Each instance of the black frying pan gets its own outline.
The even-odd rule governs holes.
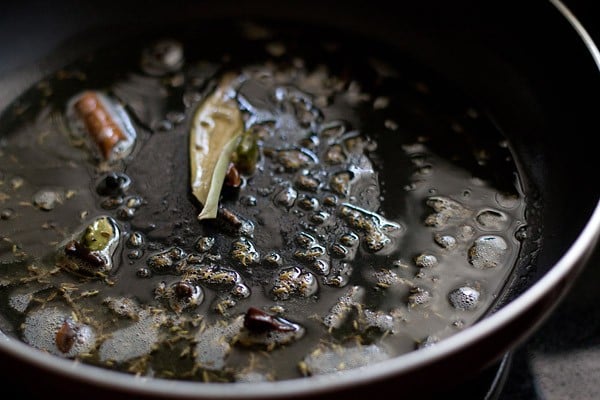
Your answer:
[[[600,218],[595,147],[588,143],[600,126],[596,116],[600,105],[600,55],[572,14],[559,1],[511,2],[402,2],[393,8],[383,2],[332,4],[335,2],[205,1],[171,2],[161,5],[109,1],[91,2],[52,1],[7,3],[0,18],[0,109],[6,107],[18,94],[44,75],[76,57],[82,51],[128,32],[175,22],[193,24],[205,19],[255,16],[322,24],[396,46],[484,105],[495,118],[513,146],[528,186],[535,189],[526,194],[537,203],[537,214],[530,216],[536,227],[536,244],[526,249],[531,255],[523,258],[492,313],[480,322],[433,347],[342,375],[263,384],[205,384],[144,380],[51,357],[8,338],[0,339],[2,377],[27,385],[35,384],[43,394],[52,388],[58,394],[78,393],[96,397],[152,396],[182,398],[261,398],[322,397],[367,395],[386,388],[404,396],[438,394],[490,365],[533,333],[565,295],[595,247],[600,231]],[[71,35],[94,28],[88,41],[70,41]]]

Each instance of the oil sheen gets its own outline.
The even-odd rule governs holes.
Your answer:
[[[326,31],[300,32],[291,25],[218,23],[196,30],[184,28],[131,36],[92,51],[34,84],[3,112],[0,123],[0,329],[45,352],[110,369],[161,378],[221,382],[295,379],[363,366],[430,346],[477,322],[490,310],[513,270],[526,235],[525,200],[510,146],[485,110],[450,85],[393,49]],[[192,194],[190,183],[190,137],[195,115],[228,76],[223,99],[241,116],[239,133],[219,196],[217,218],[197,219],[204,206]],[[217,107],[212,122],[231,117]]]

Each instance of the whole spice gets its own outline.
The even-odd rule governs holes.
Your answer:
[[[194,195],[202,205],[202,212],[197,216],[199,220],[216,218],[220,195],[231,157],[231,155],[238,143],[238,139],[243,131],[243,123],[241,113],[236,101],[229,94],[234,75],[225,75],[215,90],[200,106],[195,113],[193,120],[190,137],[191,186]]]

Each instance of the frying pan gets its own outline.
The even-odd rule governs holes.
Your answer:
[[[526,194],[536,206],[531,218],[536,228],[536,244],[525,249],[527,256],[522,258],[493,309],[480,321],[436,345],[361,369],[335,375],[268,383],[207,384],[142,378],[71,362],[38,351],[5,335],[0,335],[0,356],[3,381],[39,394],[84,395],[88,398],[119,398],[140,397],[220,399],[305,398],[359,397],[379,393],[427,396],[441,394],[488,367],[535,332],[562,299],[592,254],[600,234],[600,210],[595,147],[588,142],[600,129],[597,113],[600,108],[600,53],[574,15],[559,0],[526,2],[434,1],[406,2],[347,2],[342,5],[327,1],[282,2],[255,0],[251,2],[217,1],[172,1],[159,4],[109,0],[81,2],[58,0],[51,2],[24,1],[4,4],[0,20],[0,110],[5,108],[17,95],[42,77],[75,58],[82,51],[130,31],[169,23],[200,24],[204,19],[257,17],[321,25],[360,35],[399,48],[485,106],[511,142],[527,185],[536,189]],[[96,32],[87,41],[73,41],[73,36],[90,31]]]

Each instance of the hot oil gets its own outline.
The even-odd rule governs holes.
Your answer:
[[[468,98],[394,50],[320,31],[297,33],[291,27],[208,24],[196,31],[176,30],[133,37],[95,51],[34,85],[6,110],[1,119],[0,196],[2,238],[1,295],[4,331],[54,354],[126,372],[169,378],[213,381],[288,379],[335,370],[322,355],[326,354],[336,365],[359,366],[431,345],[477,322],[495,301],[517,261],[525,227],[525,200],[509,146],[488,115]],[[230,217],[198,222],[201,206],[190,193],[188,135],[195,110],[216,87],[219,77],[230,70],[243,77],[236,89],[236,100],[243,110],[246,128],[256,133],[261,152],[255,171],[242,176],[241,188],[225,188],[220,202]],[[85,135],[77,135],[65,107],[82,90],[101,91],[122,105],[137,135],[132,150],[121,159],[105,162]],[[57,261],[66,243],[100,215],[112,217],[119,228],[118,244],[103,274],[92,275],[67,269]],[[241,323],[251,306],[262,310],[272,322],[255,333]],[[220,41],[200,39],[210,33]]]

